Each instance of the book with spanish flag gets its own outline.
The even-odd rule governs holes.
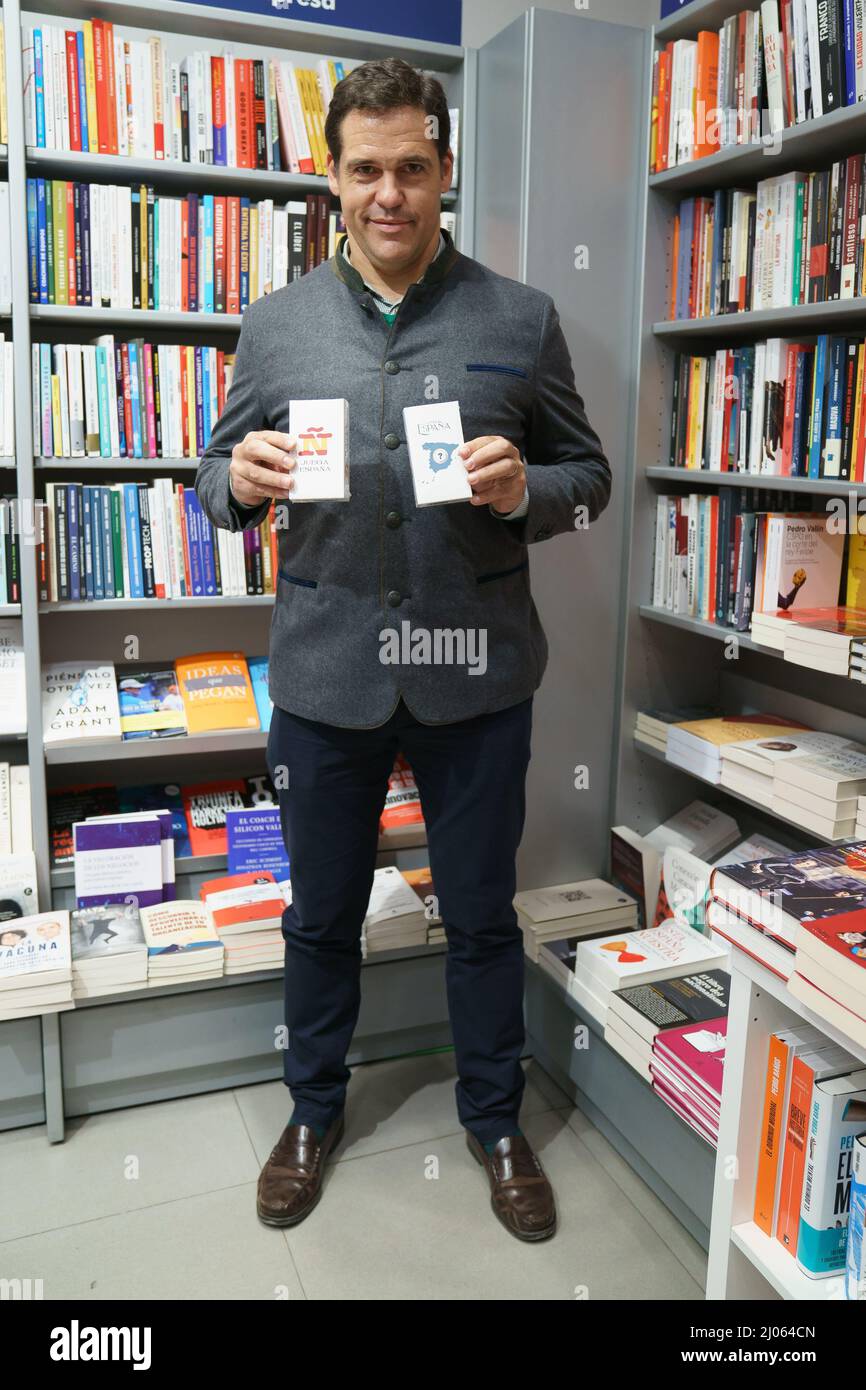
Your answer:
[[[242,652],[204,652],[176,660],[175,667],[190,734],[227,730],[259,730],[260,722],[246,658]]]

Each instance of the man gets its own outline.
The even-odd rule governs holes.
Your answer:
[[[279,580],[271,631],[269,686],[274,708],[267,753],[292,870],[293,904],[284,914],[286,1026],[285,1078],[294,1112],[260,1175],[256,1208],[263,1222],[286,1226],[302,1220],[320,1198],[323,1164],[342,1136],[348,1053],[360,1002],[360,933],[374,874],[379,819],[396,753],[402,750],[416,774],[427,830],[430,868],[448,943],[446,983],[458,1075],[455,1100],[470,1151],[486,1169],[495,1215],[520,1240],[552,1236],[557,1218],[550,1183],[518,1124],[523,1086],[523,948],[514,910],[515,858],[522,831],[533,695],[547,664],[547,643],[530,593],[527,546],[562,532],[580,536],[610,500],[610,467],[583,410],[553,300],[460,254],[439,226],[441,199],[452,176],[447,100],[439,82],[395,58],[363,64],[337,84],[326,123],[329,188],[340,197],[347,230],[331,260],[246,309],[227,404],[199,467],[195,488],[211,521],[232,531],[259,523],[278,498]],[[295,441],[286,434],[291,399],[344,398],[349,402],[350,500],[291,504]],[[472,501],[416,508],[403,424],[404,406],[459,401]],[[484,643],[484,663],[458,657]],[[393,661],[394,646],[416,659]]]

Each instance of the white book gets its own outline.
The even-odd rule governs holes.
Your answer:
[[[12,828],[12,851],[15,856],[33,851],[29,770],[28,764],[13,764],[10,773]]]
[[[169,81],[171,102],[170,106],[171,116],[170,156],[173,160],[182,161],[182,131],[180,107],[180,64],[173,61],[169,63]]]
[[[11,795],[10,780],[10,766],[8,762],[0,762],[0,863],[2,858],[11,854],[12,850]]]
[[[118,279],[118,308],[129,309],[133,308],[132,224],[132,190],[128,187],[117,187],[117,207],[119,250]]]
[[[277,290],[285,286],[288,282],[288,209],[275,208],[273,222],[273,289]]]
[[[4,617],[0,622],[0,734],[26,734],[26,693],[24,673],[24,639],[20,617]]]
[[[3,388],[2,397],[4,432],[5,437],[3,451],[7,457],[15,456],[14,407],[14,377],[13,346],[12,342],[4,341],[2,345],[3,375]]]
[[[417,507],[466,500],[473,496],[464,460],[457,451],[464,441],[458,400],[403,408],[403,418]]]
[[[115,361],[114,334],[102,334],[95,341],[97,346],[103,346],[106,350],[109,408],[109,421],[110,455],[115,458],[120,457],[119,436],[119,428],[115,397],[116,388],[115,381]],[[125,534],[125,527],[121,527],[121,532]]]
[[[85,445],[87,455],[99,457],[100,452],[99,431],[97,373],[96,362],[96,347],[90,343],[82,346],[82,357],[84,384],[85,424]]]
[[[657,499],[653,583],[653,595],[652,602],[654,607],[664,607],[665,601],[665,569],[667,526],[667,514],[669,499],[667,495],[659,495]]]
[[[293,503],[317,500],[349,500],[349,475],[348,400],[332,400],[299,400],[290,402],[289,433],[296,438],[296,466],[291,472],[293,483],[291,498]]]
[[[47,663],[42,672],[43,741],[54,746],[69,746],[88,740],[120,740],[121,735],[119,711],[114,666],[111,662],[74,662]]]
[[[80,344],[67,344],[66,349],[66,356],[68,387],[68,399],[70,438],[70,453],[72,457],[83,457],[85,453],[85,430],[82,363],[82,349]]]
[[[778,0],[764,0],[760,7],[763,35],[767,104],[769,108],[770,131],[777,134],[784,128],[783,67],[784,62],[779,24],[779,13]]]
[[[293,139],[299,162],[307,160],[312,161],[312,154],[306,124],[304,119],[299,87],[294,66],[290,61],[285,61],[281,64],[286,92]]]
[[[226,113],[226,158],[228,167],[237,167],[236,142],[235,97],[234,66],[234,55],[229,51],[224,54],[224,78]]]
[[[806,21],[810,66],[812,115],[816,119],[824,114],[822,86],[820,69],[819,4],[824,11],[825,5],[819,0],[805,0]]]
[[[69,412],[68,377],[66,362],[66,345],[57,343],[54,348],[54,357],[55,373],[59,380],[61,437],[61,450],[64,457],[71,457],[71,446]]]
[[[124,40],[119,35],[114,35],[113,43],[115,67],[115,121],[117,129],[117,136],[118,154],[125,157],[130,154],[126,116],[126,106]]]
[[[793,0],[793,23],[796,111],[796,122],[801,123],[807,119],[808,113],[807,95],[810,88],[810,58],[808,47],[806,8],[806,0]]]
[[[59,150],[68,151],[70,147],[68,80],[65,47],[65,30],[58,25],[53,32],[53,54],[57,88],[55,100],[55,120],[56,146]]]
[[[11,286],[11,234],[9,188],[8,181],[1,181],[0,186],[0,308],[7,310],[11,308],[12,293]]]
[[[36,124],[34,31],[32,27],[28,27],[23,30],[22,71],[24,98],[24,126],[25,144],[35,147],[37,143]]]
[[[204,140],[205,162],[210,164],[214,163],[212,92],[210,54],[203,52],[201,58],[200,79],[202,88],[203,100]]]

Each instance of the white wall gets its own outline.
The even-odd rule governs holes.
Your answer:
[[[658,21],[661,11],[660,0],[579,0],[585,8],[576,9],[575,0],[546,0],[538,7],[559,12],[572,13],[577,17],[586,16],[599,20],[648,28]],[[465,46],[479,47],[531,7],[522,0],[463,0],[462,41]]]

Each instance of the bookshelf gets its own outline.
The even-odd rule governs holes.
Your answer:
[[[285,200],[328,190],[325,177],[33,148],[25,143],[21,33],[29,25],[102,18],[127,38],[158,34],[176,58],[194,47],[259,59],[275,53],[301,64],[315,55],[359,61],[372,56],[398,55],[440,77],[450,105],[460,109],[459,185],[442,203],[457,212],[457,245],[470,255],[474,246],[474,139],[477,55],[473,49],[185,3],[154,8],[149,0],[47,0],[31,8],[5,0],[6,79],[9,96],[9,145],[0,150],[0,162],[10,185],[13,300],[9,316],[14,350],[15,428],[18,497],[25,503],[39,496],[44,477],[94,474],[109,479],[181,475],[189,485],[197,459],[33,458],[30,349],[32,341],[85,341],[103,331],[151,331],[153,338],[234,346],[242,316],[30,304],[29,299],[26,224],[27,176],[99,182],[147,182],[164,192],[200,191]],[[64,1116],[279,1076],[282,1066],[260,1017],[279,1006],[280,972],[206,982],[188,991],[150,990],[143,996],[91,1000],[86,1010],[0,1024],[0,1050],[15,1061],[0,1083],[0,1126],[46,1122],[50,1141],[63,1139]],[[28,737],[3,756],[28,761],[40,904],[70,905],[71,870],[49,864],[47,788],[99,781],[205,780],[264,768],[265,734],[243,732],[140,744],[95,744],[89,747],[42,748],[40,669],[45,662],[91,654],[124,665],[123,642],[133,621],[143,660],[169,661],[186,652],[231,646],[253,655],[267,652],[272,596],[60,604],[38,603],[35,546],[22,548],[22,604],[0,611],[21,613],[25,645]],[[402,951],[374,959],[386,969],[366,974],[391,983],[365,986],[364,1010],[350,1061],[370,1060],[407,1048],[441,1045],[451,1039],[439,950],[430,947],[431,966]],[[177,862],[178,896],[196,895],[199,880],[225,867],[224,857]],[[427,861],[424,843],[395,848],[383,841],[379,860],[415,867]],[[198,1041],[192,1061],[180,1066],[177,1055],[185,1029],[195,1027]],[[224,1043],[238,1025],[237,1052]],[[199,1044],[204,1037],[213,1043],[213,1057]]]
[[[802,168],[806,170],[864,146],[866,111],[861,104],[783,131],[771,156],[758,144],[728,148],[704,159],[644,178],[639,394],[635,417],[635,463],[630,495],[631,545],[622,620],[623,653],[612,820],[645,832],[697,796],[735,815],[745,836],[756,831],[804,846],[822,842],[821,837],[772,815],[761,805],[682,771],[633,738],[635,715],[640,708],[714,703],[732,711],[771,710],[850,738],[866,739],[866,702],[860,682],[835,678],[783,661],[781,653],[756,643],[748,634],[651,606],[656,504],[657,495],[714,487],[770,488],[796,492],[822,510],[829,495],[863,494],[864,484],[715,473],[667,467],[675,352],[711,350],[723,342],[746,342],[777,333],[794,336],[862,330],[866,322],[866,298],[669,322],[670,262],[675,211],[681,198]],[[707,1297],[711,1299],[839,1299],[839,1280],[808,1280],[778,1243],[767,1239],[752,1221],[768,1038],[774,1029],[804,1018],[838,1041],[838,1034],[791,995],[782,979],[741,951],[731,951],[732,985],[720,1134],[712,1189]],[[716,28],[744,5],[723,0],[697,0],[653,29],[654,46]],[[736,1154],[738,1174],[731,1179],[727,1165]],[[846,1040],[845,1045],[862,1059],[863,1053]]]

